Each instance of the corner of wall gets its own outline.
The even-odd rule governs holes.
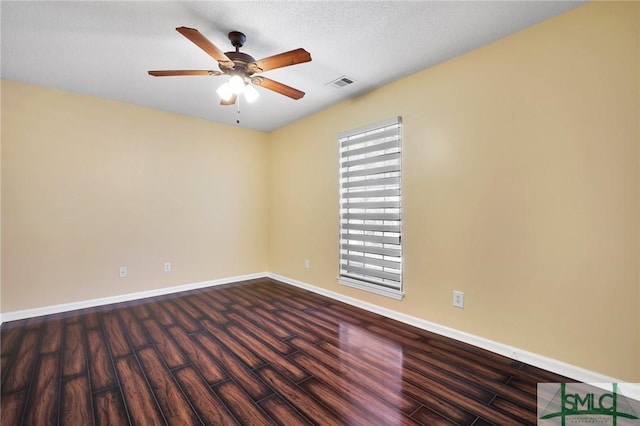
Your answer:
[[[2,315],[3,311],[2,304],[2,245],[3,247],[2,238],[2,228],[1,224],[2,220],[2,184],[2,158],[5,158],[2,154],[2,138],[0,138],[0,326],[2,323]],[[0,103],[2,98],[2,80],[0,83]],[[0,110],[2,109],[0,106]]]
[[[637,52],[637,64],[636,75],[638,76],[636,80],[637,92],[637,142],[636,146],[638,157],[638,164],[636,180],[638,195],[638,213],[640,216],[640,3],[636,3],[636,24],[637,34],[636,38]],[[638,256],[637,273],[637,280],[638,288],[637,292],[638,299],[637,316],[638,332],[637,341],[638,347],[637,351],[638,357],[637,364],[640,370],[640,223],[638,223],[638,245],[637,252]],[[640,381],[640,371],[637,371],[637,377],[639,383]]]

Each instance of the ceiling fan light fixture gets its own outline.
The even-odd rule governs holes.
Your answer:
[[[244,91],[246,83],[242,77],[238,75],[233,75],[230,79],[228,83],[233,93],[237,95],[241,94]]]
[[[247,84],[244,90],[244,96],[248,103],[253,103],[259,97],[259,93],[254,87],[249,84]]]
[[[253,74],[303,63],[311,61],[311,56],[303,47],[256,60],[252,56],[239,51],[246,41],[246,36],[236,30],[229,33],[229,39],[235,48],[235,52],[224,52],[217,47],[196,29],[185,27],[177,27],[177,31],[218,62],[220,71],[206,70],[165,70],[147,71],[150,75],[156,77],[179,76],[227,76],[226,81],[220,86],[216,90],[221,99],[220,105],[236,105],[240,108],[239,97],[243,92],[247,102],[251,103],[257,100],[259,93],[251,84],[259,85],[264,88],[296,100],[303,98],[306,93],[263,76],[253,77]]]
[[[219,87],[216,91],[220,97],[222,99],[225,101],[229,101],[232,97],[234,93],[234,92],[230,83],[229,82],[225,82],[224,84]]]

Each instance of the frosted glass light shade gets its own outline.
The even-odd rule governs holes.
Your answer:
[[[237,95],[242,93],[245,88],[245,83],[243,78],[237,75],[235,75],[230,78],[229,83],[230,86],[233,93],[237,94]]]
[[[259,96],[259,94],[257,90],[252,86],[248,84],[247,84],[244,90],[244,95],[247,101],[247,102],[251,103],[255,101]]]
[[[229,101],[233,95],[234,93],[232,88],[229,82],[225,82],[224,84],[219,87],[216,91],[221,98],[225,101]]]

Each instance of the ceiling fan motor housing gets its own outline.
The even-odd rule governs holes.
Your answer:
[[[225,54],[228,58],[232,60],[235,65],[234,69],[237,71],[241,71],[246,74],[250,75],[254,73],[249,71],[247,67],[247,64],[255,62],[255,59],[251,56],[247,54],[239,52],[225,52]]]
[[[240,52],[239,49],[243,46],[246,41],[246,36],[241,32],[236,31],[232,31],[228,33],[228,37],[232,45],[236,48],[235,52],[225,52],[226,56],[234,62],[234,71],[240,71],[245,75],[249,76],[254,73],[248,70],[247,64],[255,62],[255,59],[251,56],[247,54]]]

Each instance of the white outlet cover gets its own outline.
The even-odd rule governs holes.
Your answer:
[[[464,292],[460,291],[453,291],[453,306],[460,308],[464,308]]]

